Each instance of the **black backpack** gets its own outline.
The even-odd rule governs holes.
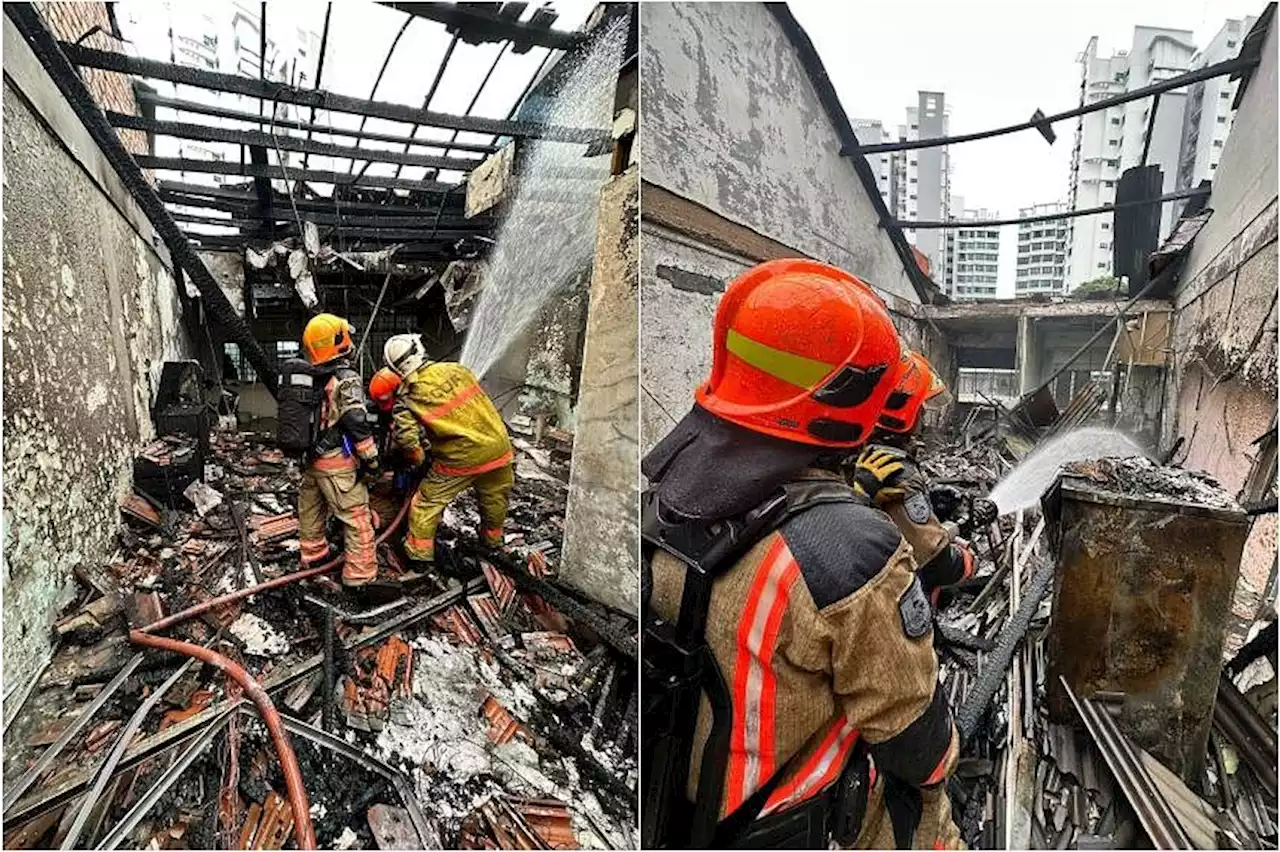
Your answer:
[[[642,760],[641,848],[722,848],[734,845],[758,814],[790,766],[790,760],[733,813],[718,823],[724,774],[727,766],[732,708],[728,686],[706,642],[705,629],[713,582],[756,544],[794,516],[819,504],[861,502],[843,482],[824,480],[787,483],[761,505],[737,518],[712,522],[664,517],[654,488],[641,494],[642,579]],[[652,609],[652,559],[660,549],[677,558],[685,567],[682,600],[674,622],[662,618]],[[705,695],[713,712],[711,731],[702,756],[696,801],[690,804],[685,796],[700,700]]]
[[[311,452],[319,435],[319,423],[327,376],[318,371],[304,359],[290,359],[281,366],[277,392],[277,444],[286,455],[297,458],[304,458]]]

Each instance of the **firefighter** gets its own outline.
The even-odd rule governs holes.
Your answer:
[[[396,515],[408,484],[408,475],[402,455],[396,451],[391,435],[392,412],[396,401],[396,393],[401,383],[399,376],[388,368],[384,367],[375,372],[368,385],[368,416],[372,425],[372,431],[385,471],[380,481],[370,487],[370,504],[377,518],[388,524]]]
[[[402,379],[393,413],[392,436],[396,447],[413,467],[425,466],[429,454],[430,466],[412,499],[404,550],[418,573],[433,565],[436,529],[448,504],[469,488],[475,489],[481,517],[481,543],[496,550],[503,545],[503,525],[514,480],[512,445],[505,426],[495,406],[470,370],[457,362],[429,362],[419,334],[402,334],[390,338],[384,348],[385,363]]]
[[[914,569],[910,548],[888,518],[858,497],[840,475],[840,466],[869,437],[900,370],[900,344],[884,303],[860,280],[816,261],[789,259],[761,263],[730,283],[716,311],[711,377],[696,390],[695,406],[641,463],[649,482],[641,519],[646,550],[643,655],[647,667],[707,656],[667,655],[667,641],[695,622],[714,662],[714,673],[701,675],[692,713],[665,713],[665,696],[646,697],[644,778],[684,780],[645,790],[645,803],[671,801],[671,788],[679,789],[670,814],[642,813],[642,831],[660,844],[772,848],[907,848],[959,848],[944,785],[957,760],[958,740],[938,677],[929,606]],[[713,576],[705,611],[698,615],[685,586]],[[651,682],[681,684],[662,670]],[[735,553],[718,569],[714,554]]]
[[[870,443],[859,456],[852,477],[854,489],[888,514],[913,549],[923,585],[935,609],[944,589],[972,577],[975,562],[970,544],[939,520],[930,498],[930,485],[912,454],[924,411],[945,409],[951,395],[924,356],[910,351],[905,369],[887,400]]]
[[[352,329],[346,320],[327,313],[313,317],[304,328],[302,348],[316,378],[322,381],[314,442],[299,488],[299,521],[301,554],[304,564],[325,563],[331,556],[325,533],[326,518],[331,513],[344,527],[346,556],[341,579],[349,587],[363,587],[377,578],[374,521],[370,508],[367,484],[380,478],[378,450],[368,424],[361,378],[348,362]]]

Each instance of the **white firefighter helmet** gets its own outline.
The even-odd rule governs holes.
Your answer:
[[[384,359],[388,367],[402,378],[414,372],[426,363],[427,359],[420,335],[416,334],[399,334],[390,338],[384,346]]]

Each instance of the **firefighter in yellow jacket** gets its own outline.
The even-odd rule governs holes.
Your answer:
[[[377,572],[374,521],[369,505],[368,481],[376,481],[380,471],[376,445],[365,415],[365,402],[361,378],[346,358],[351,349],[351,327],[345,319],[329,314],[320,314],[310,320],[303,332],[303,350],[316,375],[325,382],[313,446],[299,486],[299,523],[301,556],[304,564],[320,564],[330,559],[330,549],[325,534],[326,517],[331,513],[345,526],[345,561],[341,580],[349,587],[364,586],[376,579]]]
[[[386,365],[402,378],[392,419],[393,441],[413,465],[424,465],[429,450],[431,466],[412,499],[404,551],[420,570],[433,562],[437,527],[448,504],[469,488],[475,488],[481,516],[481,543],[495,549],[503,544],[503,527],[514,477],[512,445],[505,426],[495,406],[470,370],[456,362],[429,362],[419,334],[394,335],[383,348]],[[430,447],[423,446],[425,432]]]

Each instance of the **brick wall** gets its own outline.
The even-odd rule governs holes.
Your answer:
[[[101,50],[120,51],[125,46],[110,34],[111,27],[106,4],[99,2],[36,2],[36,7],[57,38],[64,41],[74,42],[97,25],[103,28],[80,43],[85,46]],[[122,74],[86,68],[80,70],[83,78],[101,109],[128,114],[140,114],[129,77]],[[135,154],[147,154],[146,134],[135,130],[118,130],[119,134],[128,150]]]

